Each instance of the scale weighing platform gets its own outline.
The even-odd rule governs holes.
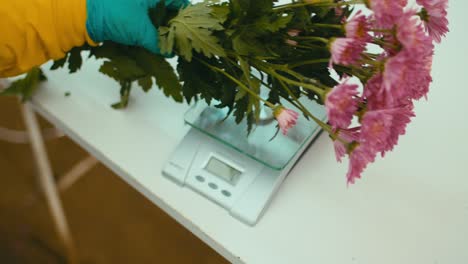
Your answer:
[[[163,175],[183,187],[187,187],[209,199],[226,209],[234,217],[248,225],[254,226],[258,221],[281,184],[303,153],[321,131],[320,127],[314,122],[307,119],[301,115],[298,120],[297,125],[289,130],[287,137],[280,133],[275,137],[277,130],[277,122],[270,117],[270,121],[254,127],[250,135],[247,135],[247,125],[245,121],[238,125],[232,116],[226,118],[227,110],[213,107],[199,100],[185,115],[185,121],[191,128],[172,155],[163,170]],[[316,116],[325,121],[326,113],[324,107],[311,101],[303,101],[304,106]]]

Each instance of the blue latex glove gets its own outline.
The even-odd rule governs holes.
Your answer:
[[[159,34],[152,23],[148,14],[148,10],[158,4],[161,0],[87,0],[87,21],[86,25],[89,36],[96,42],[100,42],[108,40],[127,45],[141,46],[155,53],[160,54],[159,43]],[[166,6],[177,9],[189,4],[189,0],[166,0]]]

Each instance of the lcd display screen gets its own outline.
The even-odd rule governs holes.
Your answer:
[[[214,157],[211,157],[206,166],[205,169],[206,170],[212,174],[232,184],[234,184],[242,173],[242,172],[238,170],[218,159]]]

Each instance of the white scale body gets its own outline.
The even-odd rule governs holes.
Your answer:
[[[234,217],[248,225],[253,226],[257,223],[285,178],[306,149],[317,136],[321,130],[317,129],[314,135],[312,135],[283,170],[274,170],[255,160],[231,148],[195,129],[191,128],[177,148],[163,170],[163,175],[172,180],[183,187],[188,187],[223,207]]]

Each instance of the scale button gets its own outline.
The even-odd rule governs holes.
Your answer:
[[[224,190],[223,189],[222,194],[227,197],[231,197],[232,194],[228,191]]]
[[[197,181],[201,182],[205,182],[205,178],[199,175],[195,177]]]
[[[208,186],[213,189],[215,190],[219,188],[218,187],[215,183],[209,183]]]

